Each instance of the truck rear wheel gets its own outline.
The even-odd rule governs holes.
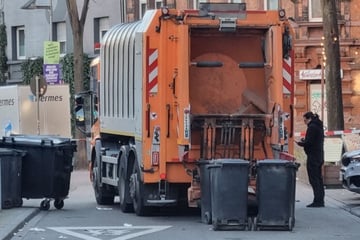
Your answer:
[[[99,169],[97,161],[95,159],[93,169],[93,182],[92,182],[94,190],[96,202],[100,205],[112,205],[114,202],[114,194],[109,191],[110,190],[105,189],[105,187],[100,185],[101,177],[100,169]]]
[[[129,203],[128,199],[130,199],[130,180],[131,179],[127,178],[127,174],[124,168],[121,167],[119,163],[119,166],[118,191],[120,203],[120,209],[125,213],[131,212],[133,211],[133,207],[132,203]]]
[[[144,206],[144,201],[143,194],[144,196],[143,184],[141,181],[141,176],[140,169],[137,162],[135,162],[133,171],[130,180],[130,194],[133,200],[133,205],[134,211],[138,216],[142,216],[147,215],[147,213],[148,209]]]

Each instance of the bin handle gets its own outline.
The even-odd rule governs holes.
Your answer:
[[[223,164],[219,163],[215,164],[208,165],[205,167],[209,169],[210,168],[218,168],[222,167]]]
[[[287,162],[286,165],[288,167],[292,167],[296,168],[297,171],[298,169],[299,168],[301,164],[297,162]]]
[[[46,145],[50,146],[54,145],[53,140],[49,139],[42,139],[41,141],[41,145]]]

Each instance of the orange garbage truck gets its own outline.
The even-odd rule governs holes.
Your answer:
[[[146,215],[151,208],[183,204],[198,208],[201,193],[198,162],[202,160],[241,159],[253,164],[260,160],[275,159],[291,155],[293,151],[292,106],[293,102],[292,77],[292,30],[283,10],[261,11],[248,11],[244,3],[218,4],[203,3],[198,10],[160,9],[147,11],[141,21],[116,25],[107,32],[101,44],[100,55],[100,79],[97,91],[80,94],[81,99],[91,95],[91,101],[84,101],[84,116],[92,116],[90,123],[97,125],[89,155],[91,177],[97,204],[110,204],[114,202],[114,197],[118,195],[121,210],[125,212],[133,211],[138,215]],[[93,118],[94,106],[98,106],[98,117]],[[98,96],[98,102],[94,103],[94,93]],[[76,122],[81,126],[83,119]]]

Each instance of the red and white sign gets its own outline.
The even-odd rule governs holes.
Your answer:
[[[159,157],[160,159],[159,155],[159,151],[153,151],[152,154],[151,161],[153,166],[158,166],[159,164]]]

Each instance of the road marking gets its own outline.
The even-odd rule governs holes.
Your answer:
[[[57,232],[75,237],[82,239],[89,240],[104,240],[98,237],[105,236],[109,237],[114,236],[111,240],[126,240],[130,239],[144,235],[160,231],[170,228],[172,226],[128,226],[124,227],[120,226],[101,226],[97,227],[49,227],[47,228]]]

